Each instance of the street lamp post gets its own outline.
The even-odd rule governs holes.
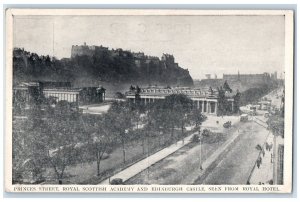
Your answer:
[[[202,163],[202,145],[201,130],[199,126],[199,138],[200,148],[200,152],[199,159],[200,159],[199,163],[199,167],[201,171],[203,170]]]
[[[163,132],[161,130],[159,133],[159,145],[161,148],[161,139],[163,136]],[[164,140],[164,139],[163,138],[163,140]]]
[[[124,142],[122,143],[123,147],[123,162],[125,165],[126,159],[126,155],[125,146],[125,142],[124,141],[127,136],[127,135],[129,131],[128,129],[125,129],[125,134],[124,132],[125,138],[124,136],[122,141]]]

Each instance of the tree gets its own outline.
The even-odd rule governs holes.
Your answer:
[[[232,90],[227,82],[227,80],[226,80],[223,85],[223,90],[224,88],[225,92],[227,91],[231,93],[232,91]]]
[[[226,112],[226,104],[225,89],[224,91],[223,87],[221,87],[217,89],[218,91],[218,116],[221,116],[219,115],[223,116]]]
[[[30,109],[27,113],[27,119],[23,120],[19,120],[13,123],[13,154],[15,169],[16,172],[20,171],[22,176],[24,163],[30,161],[32,165],[31,167],[32,171],[29,171],[33,173],[33,178],[36,178],[42,174],[42,170],[45,165],[45,155],[46,153],[44,145],[45,145],[45,138],[47,123],[45,123],[44,117],[41,110],[42,104],[42,96],[36,88],[31,90],[32,96],[32,101],[30,105]],[[27,178],[28,176],[21,177]]]
[[[280,136],[284,137],[284,117],[280,116],[280,114],[277,114],[269,116],[269,118],[267,122],[269,130],[276,136]]]
[[[165,109],[165,114],[167,115],[166,120],[166,121],[171,129],[171,137],[173,141],[174,130],[176,126],[180,127],[182,132],[182,138],[184,138],[184,131],[185,125],[187,122],[187,114],[189,114],[192,109],[192,100],[185,95],[183,94],[173,94],[166,97],[163,104],[163,108]]]
[[[123,161],[125,165],[126,159],[126,153],[125,146],[126,140],[128,137],[129,131],[131,128],[131,121],[129,103],[127,102],[113,102],[111,106],[107,113],[107,117],[106,118],[107,120],[110,124],[110,130],[118,136],[121,142],[123,150]]]
[[[18,122],[13,123],[13,133],[12,137],[13,145],[13,150],[12,154],[13,158],[13,182],[21,182],[24,180],[28,180],[36,182],[42,180],[43,169],[47,164],[45,144],[45,131],[46,126],[44,122],[40,120],[39,124],[33,122],[35,121],[29,117],[26,121],[19,120]],[[26,166],[27,162],[31,163],[30,170],[27,170]],[[27,172],[33,173],[29,177]]]
[[[126,96],[120,92],[116,92],[114,96],[114,97],[118,99],[122,99],[126,98]]]
[[[234,97],[234,107],[233,111],[234,113],[238,113],[240,110],[239,111],[240,104],[241,94],[238,89],[237,92],[235,96]]]
[[[66,167],[72,164],[76,163],[78,154],[78,144],[84,141],[85,137],[83,136],[86,135],[83,130],[83,128],[79,120],[79,117],[77,113],[72,111],[69,103],[64,101],[60,101],[56,106],[54,115],[47,119],[48,129],[48,133],[45,139],[45,146],[47,149],[47,158],[49,163],[54,170],[57,179],[59,184],[63,183],[63,179],[65,172]]]
[[[83,161],[93,162],[96,161],[97,171],[97,176],[100,176],[101,172],[100,171],[100,164],[103,159],[108,158],[109,153],[112,152],[114,140],[115,140],[115,136],[113,134],[110,130],[110,124],[112,123],[107,122],[106,115],[92,115],[88,114],[88,115],[83,116],[82,120],[85,130],[87,134],[86,138],[88,138],[83,142],[87,143],[82,147],[81,152],[81,157]]]
[[[206,116],[202,114],[200,109],[194,109],[190,112],[189,117],[189,119],[192,124],[195,124],[195,127],[198,128],[207,118]]]
[[[113,137],[109,132],[103,124],[103,126],[99,131],[95,133],[92,134],[92,136],[93,140],[91,144],[89,144],[89,148],[96,158],[97,170],[97,176],[100,176],[100,165],[102,158],[103,160],[104,155],[109,153],[112,151]]]
[[[231,113],[235,110],[231,108],[231,103],[227,100],[226,93],[229,92],[230,92],[231,94],[232,90],[229,86],[226,80],[222,87],[217,88],[218,92],[218,114],[216,115],[220,116],[227,115],[225,114]]]
[[[168,116],[166,115],[165,110],[163,107],[163,101],[159,101],[159,100],[157,101],[151,105],[147,105],[149,106],[147,111],[149,112],[146,115],[147,122],[151,124],[151,128],[156,132],[159,140],[159,144],[161,144],[161,137],[167,130],[168,126],[166,120]],[[151,121],[151,122],[149,121],[150,119]]]

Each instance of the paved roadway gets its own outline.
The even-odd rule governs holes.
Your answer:
[[[201,184],[207,184],[211,185],[218,184],[246,184],[254,164],[258,156],[259,151],[255,148],[257,144],[263,145],[268,135],[268,131],[264,127],[253,122],[252,122],[247,125],[249,130],[244,133],[242,133],[239,140],[234,146],[218,164],[209,174],[206,178],[198,183]]]
[[[203,171],[200,171],[199,166],[199,155],[200,149],[199,145],[192,147],[185,147],[152,166],[148,169],[131,178],[125,184],[246,184],[248,178],[250,174],[259,152],[255,147],[258,144],[263,144],[268,133],[265,128],[253,122],[249,122],[245,123],[241,123],[234,129],[225,135],[232,136],[226,140],[233,139],[235,142],[226,148],[222,146],[227,143],[227,142],[221,140],[223,137],[218,140],[205,142],[202,147],[202,159],[205,166]],[[237,132],[239,134],[238,138],[234,137]],[[204,163],[208,161],[207,165]],[[221,156],[219,153],[221,150]],[[219,156],[219,158],[214,157]]]

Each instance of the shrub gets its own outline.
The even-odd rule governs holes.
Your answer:
[[[196,134],[194,134],[191,140],[191,142],[196,143],[200,142],[199,136]]]

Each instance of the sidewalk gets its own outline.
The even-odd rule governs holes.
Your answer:
[[[196,132],[185,138],[184,139],[184,144],[182,140],[180,140],[170,146],[157,152],[150,156],[134,164],[114,175],[109,178],[112,180],[116,178],[120,178],[124,181],[123,182],[138,174],[152,165],[165,158],[179,149],[186,145],[190,143],[190,141],[194,134],[198,134]],[[109,179],[107,179],[103,181],[98,185],[106,185],[110,184]]]
[[[154,164],[170,155],[189,143],[194,134],[197,134],[197,132],[185,138],[184,143],[183,145],[182,140],[181,140],[174,144],[140,161],[129,167],[118,173],[113,176],[110,177],[111,180],[115,178],[120,178],[124,181],[123,182],[131,178],[149,167]],[[206,172],[210,170],[210,166],[215,162],[216,162],[221,155],[235,142],[240,134],[240,132],[236,131],[230,139],[229,139],[225,142],[210,156],[202,163],[203,170],[201,176],[205,174]],[[106,179],[100,183],[100,185],[109,184],[109,179]],[[194,181],[195,179],[191,180]]]
[[[249,182],[253,185],[264,184],[269,184],[269,181],[272,180],[273,176],[273,163],[271,162],[272,158],[271,156],[273,153],[273,149],[272,149],[269,151],[267,150],[265,144],[264,147],[265,154],[264,157],[262,153],[261,152],[262,163],[258,169],[257,165],[256,164]],[[271,135],[270,134],[266,141],[269,144],[273,144],[273,136]]]

